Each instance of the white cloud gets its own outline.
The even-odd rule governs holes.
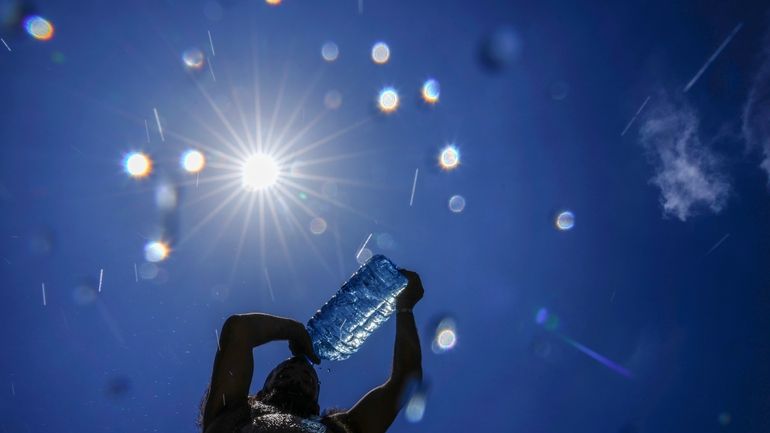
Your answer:
[[[762,62],[752,84],[744,109],[742,118],[743,122],[742,126],[743,136],[750,148],[755,149],[760,148],[764,156],[761,166],[768,174],[768,183],[770,187],[770,38],[768,38],[762,57]]]
[[[667,100],[666,95],[659,95],[656,99],[640,129],[640,140],[650,156],[656,173],[650,181],[661,190],[661,203],[666,216],[672,215],[684,221],[698,210],[706,208],[718,214],[724,207],[730,190],[729,182],[718,170],[718,158],[699,138],[699,124],[697,114],[687,105],[676,106]]]

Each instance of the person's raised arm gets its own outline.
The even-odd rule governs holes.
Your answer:
[[[219,414],[227,407],[234,407],[246,403],[252,378],[254,363],[252,350],[256,347],[269,342],[279,340],[288,340],[293,354],[306,356],[315,363],[320,363],[320,359],[313,352],[310,337],[302,324],[290,319],[258,313],[231,315],[223,325],[215,358],[208,396],[203,415],[203,427],[204,431]]]
[[[351,428],[356,433],[384,433],[395,419],[404,402],[404,395],[411,381],[422,381],[421,353],[420,344],[412,310],[415,305],[423,296],[423,288],[419,277],[416,273],[405,270],[400,270],[408,279],[408,286],[398,295],[396,303],[397,311],[396,335],[392,370],[390,378],[382,385],[372,390],[357,402],[350,410],[331,417],[338,419]]]

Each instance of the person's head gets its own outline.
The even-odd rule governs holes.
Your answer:
[[[320,411],[318,400],[320,389],[320,383],[313,367],[305,358],[295,356],[282,362],[270,372],[266,379],[262,389],[256,394],[257,400],[298,416],[305,417],[312,415],[319,415]]]

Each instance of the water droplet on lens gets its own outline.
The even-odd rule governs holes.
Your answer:
[[[563,211],[557,215],[555,223],[556,226],[559,230],[564,231],[570,230],[574,227],[575,223],[575,216],[572,212],[568,211]]]
[[[455,195],[450,198],[449,203],[449,208],[453,213],[459,213],[463,211],[466,205],[466,202],[463,196]]]
[[[517,59],[521,50],[521,41],[516,31],[511,26],[504,26],[496,30],[482,42],[480,52],[480,59],[483,66],[490,71],[499,71],[507,67]]]
[[[361,265],[365,264],[373,255],[373,252],[368,248],[363,248],[360,252],[358,256],[356,258],[357,262]]]
[[[551,98],[554,100],[564,100],[568,95],[569,90],[569,86],[565,82],[561,81],[556,81],[551,85],[550,90]]]
[[[383,42],[378,42],[372,47],[371,54],[372,60],[377,64],[383,64],[387,63],[390,57],[390,50],[387,44]]]
[[[194,47],[188,49],[183,52],[182,57],[183,62],[185,66],[189,69],[197,70],[202,68],[204,61],[204,53],[199,49]]]
[[[333,42],[325,42],[322,47],[321,52],[323,59],[328,62],[332,62],[336,60],[339,55],[339,49],[337,45]]]
[[[338,109],[342,103],[342,96],[340,92],[335,90],[331,90],[326,93],[324,100],[324,105],[328,108],[334,110]]]
[[[131,388],[131,381],[129,378],[121,376],[111,378],[106,384],[105,387],[105,394],[109,397],[115,399],[121,398],[126,396],[130,392]]]
[[[317,235],[321,235],[326,231],[327,227],[327,223],[322,217],[316,217],[311,220],[310,225],[310,230],[313,234]]]
[[[40,228],[35,230],[27,236],[27,246],[30,253],[35,256],[45,257],[51,254],[55,245],[55,236],[52,230],[45,228]]]
[[[73,292],[73,299],[76,305],[82,306],[91,304],[96,300],[97,296],[97,291],[91,281],[84,281],[75,288]]]

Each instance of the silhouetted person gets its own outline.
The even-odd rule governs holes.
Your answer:
[[[202,412],[199,423],[204,433],[384,433],[392,423],[404,402],[404,395],[411,381],[422,379],[421,350],[412,310],[423,295],[423,288],[419,276],[414,272],[401,270],[408,280],[408,285],[396,298],[396,335],[391,376],[384,384],[371,390],[349,410],[320,413],[318,402],[320,386],[316,372],[307,358],[317,364],[321,361],[313,351],[310,337],[304,325],[294,320],[258,313],[231,315],[224,324],[208,390],[201,405]],[[261,390],[255,395],[248,396],[253,372],[253,348],[275,340],[288,340],[290,350],[294,356],[282,362],[270,372]]]

